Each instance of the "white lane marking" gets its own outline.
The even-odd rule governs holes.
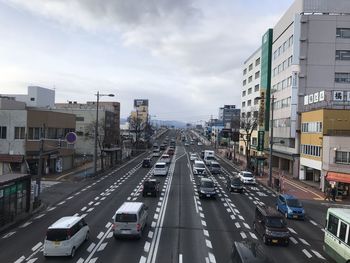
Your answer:
[[[179,254],[179,263],[183,263],[183,255],[181,254]]]
[[[100,232],[97,237],[99,239],[101,239],[104,234],[104,232]]]
[[[295,244],[297,244],[299,242],[293,237],[288,238]]]
[[[93,199],[95,200],[99,200],[100,196],[99,198],[98,196]]]
[[[209,237],[209,232],[207,230],[203,229],[203,232],[205,236]]]
[[[94,210],[93,206],[92,208],[90,208],[86,211],[89,212],[90,212]]]
[[[210,263],[216,263],[216,260],[214,254],[213,254],[209,252],[208,254],[209,256]]]
[[[156,221],[159,217],[159,214],[157,213],[155,215],[154,213],[154,218]]]
[[[196,212],[197,214],[198,212],[198,206],[196,202],[196,198],[194,196],[193,199],[194,197],[194,201]]]
[[[306,249],[303,249],[302,252],[309,258],[313,257],[312,256]]]
[[[310,244],[305,240],[301,238],[297,238],[304,244],[310,246]]]
[[[45,214],[41,214],[37,216],[33,219],[39,219],[43,217],[44,215],[45,217]]]
[[[31,224],[33,222],[30,221],[25,223],[22,225],[18,227],[20,228],[24,228]]]
[[[312,220],[309,220],[310,222],[311,223],[316,226],[317,226],[317,223]]]
[[[250,227],[247,223],[243,222],[243,225],[248,229],[250,229]]]
[[[107,236],[106,238],[108,239],[112,237],[113,236],[113,232],[110,232]]]
[[[40,247],[41,247],[43,243],[41,242],[37,243],[33,248],[32,246],[32,249],[30,250],[35,251]]]
[[[201,222],[203,226],[207,226],[206,222],[203,220],[201,220]]]
[[[318,252],[314,250],[310,250],[319,258],[325,260],[325,258]]]
[[[93,205],[97,206],[101,204],[101,202],[97,202]]]
[[[73,198],[73,196],[71,196],[66,199],[69,200]]]
[[[291,228],[288,228],[290,232],[291,231],[293,234],[297,234],[295,230]]]
[[[94,248],[96,245],[94,242],[92,243],[91,243],[89,247],[88,246],[87,250],[90,254],[91,252]]]
[[[56,205],[61,205],[65,203],[67,201],[63,201],[59,203]]]
[[[48,211],[52,211],[57,208],[55,207],[51,207],[46,210]]]
[[[91,259],[90,258],[89,263],[95,263],[96,262],[98,258],[96,257]]]
[[[250,232],[249,232],[252,238],[257,239],[257,237],[254,233]]]
[[[158,213],[160,212],[160,208],[158,206],[156,209],[157,214]]]
[[[156,222],[154,220],[151,224],[151,227],[154,228],[155,228],[156,224]]]
[[[146,257],[142,256],[141,257],[139,263],[145,263],[146,261]]]
[[[243,216],[239,215],[237,215],[243,222],[245,220]]]
[[[29,260],[28,259],[27,263],[33,263],[39,259],[37,258],[33,258]]]
[[[90,205],[91,205],[95,202],[92,201],[87,204]]]
[[[238,221],[237,223],[236,221],[235,225],[238,229],[239,228],[241,227]]]
[[[149,231],[148,236],[148,238],[152,239],[153,237],[154,232],[153,231]]]
[[[9,237],[16,233],[16,231],[12,231],[14,232],[10,232],[3,236],[2,238],[4,239]]]
[[[206,263],[209,263],[210,262],[208,257],[206,257],[205,260]]]
[[[231,215],[231,219],[234,220],[235,220],[235,216],[233,215]]]
[[[204,218],[205,217],[203,213],[201,211],[200,216],[202,218]]]
[[[90,260],[94,260],[92,258],[99,247],[105,239],[110,232],[112,228],[112,225],[106,232],[105,234],[93,249],[91,253],[90,251],[90,254],[86,260],[85,261],[85,262],[89,262],[89,263],[92,261]],[[97,261],[97,258],[96,259]]]
[[[83,218],[87,216],[87,214],[82,214],[81,217]]]
[[[244,232],[240,232],[241,237],[244,239],[248,238],[247,237],[247,236]]]
[[[25,260],[25,256],[21,256],[21,257],[17,259],[14,263],[20,263],[24,261]]]
[[[84,261],[84,259],[83,258],[79,258],[79,260],[75,263],[83,263]]]
[[[75,217],[79,215],[79,213],[77,213],[72,216]]]
[[[104,226],[107,228],[109,228],[112,224],[113,223],[109,222]],[[112,220],[114,217],[113,215],[113,217]]]
[[[102,243],[99,247],[97,251],[100,251],[104,250],[108,243],[106,242],[104,243]]]
[[[212,244],[210,240],[206,239],[206,246],[212,249]]]
[[[151,243],[147,241],[144,246],[144,250],[147,254],[149,251]]]

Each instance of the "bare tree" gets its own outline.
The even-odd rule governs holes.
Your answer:
[[[254,114],[255,111],[252,110],[252,112],[247,112],[242,114],[241,119],[241,132],[240,136],[245,145],[246,164],[246,168],[249,169],[251,168],[251,162],[250,164],[251,158],[250,154],[251,146],[251,136],[253,132],[253,131],[257,129],[258,121],[258,114]]]
[[[143,122],[141,118],[140,118],[137,113],[136,116],[130,116],[129,119],[129,125],[130,125],[129,129],[135,133],[135,140],[136,148],[138,147],[140,138],[143,130],[142,124]]]
[[[104,161],[102,151],[104,148],[105,134],[106,134],[105,130],[106,130],[105,124],[105,120],[104,119],[100,119],[98,123],[97,140],[98,149],[97,150],[98,154],[96,155],[101,157],[101,170],[104,170]],[[89,139],[94,139],[95,133],[96,121],[92,121],[92,122],[88,124],[86,128],[87,132],[86,134],[88,135]]]

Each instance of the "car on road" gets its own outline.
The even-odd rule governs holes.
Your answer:
[[[142,167],[145,168],[150,168],[151,166],[151,159],[149,158],[144,158],[142,163]]]
[[[189,146],[189,142],[188,144],[187,140],[184,144],[184,146]]]
[[[257,242],[250,240],[244,240],[242,241],[234,241],[233,247],[232,248],[231,259],[230,263],[270,263],[269,259],[266,257],[267,253],[261,245]]]
[[[210,165],[212,161],[216,161],[216,158],[213,156],[205,156],[204,159],[205,164],[208,166],[210,166]]]
[[[190,156],[190,161],[194,161],[198,159],[198,155],[195,153],[191,153]]]
[[[171,147],[169,147],[167,151],[167,154],[170,155],[174,155],[175,149]]]
[[[77,249],[83,242],[89,238],[89,232],[90,230],[83,217],[75,216],[66,216],[68,217],[63,217],[48,227],[45,238],[43,252],[44,256],[69,256],[73,258]]]
[[[197,144],[198,146],[202,146],[203,144],[203,143],[199,141]]]
[[[194,145],[194,141],[192,139],[190,142],[191,145]]]
[[[240,173],[238,174],[241,180],[244,184],[256,184],[256,180],[254,175],[251,172],[247,171],[240,171],[242,172],[238,172]]]
[[[114,221],[112,226],[113,234],[116,239],[120,237],[124,237],[135,236],[138,238],[142,238],[142,233],[147,222],[148,213],[147,212],[147,208],[145,204],[141,202],[124,202],[119,208],[116,212],[113,218]]]
[[[171,158],[170,155],[167,154],[163,154],[160,159],[159,161],[162,162],[166,163],[167,165],[171,162]]]
[[[166,176],[168,171],[168,168],[165,162],[157,162],[154,167],[153,171],[153,175],[156,176]]]
[[[213,174],[221,174],[221,167],[219,163],[215,161],[211,161],[208,167],[209,171]]]
[[[199,198],[215,198],[216,194],[216,186],[212,179],[208,178],[201,178],[199,183],[198,186],[198,190]]]
[[[305,216],[305,211],[302,204],[297,198],[292,195],[284,194],[280,194],[277,198],[277,204],[276,206],[277,210],[284,214],[285,218],[297,219],[301,219],[304,220]]]
[[[159,148],[160,148],[161,151],[164,151],[166,149],[166,145],[163,143],[162,143]]]
[[[290,234],[285,220],[281,214],[272,207],[268,206],[262,206],[258,205],[256,207],[254,220],[253,225],[254,230],[261,236],[264,243],[268,245],[269,244],[281,244],[285,246],[289,246],[289,240]]]
[[[195,160],[193,166],[193,174],[196,175],[206,175],[206,168],[204,162],[199,160]]]
[[[142,187],[142,196],[144,197],[148,196],[152,196],[157,197],[159,194],[159,186],[160,182],[155,179],[147,179],[149,180],[145,180]]]
[[[235,176],[230,176],[227,178],[226,185],[227,189],[231,192],[236,192],[243,193],[244,189],[244,186],[242,182],[238,176],[237,175]]]

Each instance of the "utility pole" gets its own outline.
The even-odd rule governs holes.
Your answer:
[[[42,170],[43,162],[42,158],[44,147],[45,129],[45,125],[43,125],[43,127],[40,133],[39,149],[39,153],[38,168],[36,182],[36,187],[37,192],[35,197],[34,204],[35,208],[40,206],[41,202],[40,194],[41,190],[41,184]],[[35,191],[34,192],[35,194]]]
[[[94,165],[93,174],[96,175],[97,171],[97,148],[98,124],[98,119],[99,103],[99,99],[100,95],[99,94],[99,90],[96,95],[97,96],[96,111],[96,121],[95,126],[94,143],[94,150],[93,161]]]
[[[272,95],[271,100],[271,113],[270,136],[270,149],[269,170],[269,181],[268,183],[271,188],[272,184],[272,172],[273,172],[272,168],[273,150],[273,132],[274,126],[273,128],[274,114],[274,99],[275,99],[274,95]]]

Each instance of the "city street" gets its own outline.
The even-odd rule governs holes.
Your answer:
[[[223,174],[211,176],[218,186],[216,199],[199,199],[197,192],[198,176],[192,174],[192,165],[189,159],[189,152],[200,152],[203,146],[185,146],[177,140],[177,146],[166,177],[156,177],[161,183],[161,195],[157,197],[142,197],[140,190],[143,182],[152,176],[152,168],[141,168],[142,159],[151,153],[143,154],[121,167],[98,178],[92,179],[91,183],[79,182],[82,186],[72,192],[72,188],[66,187],[67,193],[62,193],[60,200],[24,223],[2,234],[0,238],[0,246],[2,250],[0,257],[1,262],[85,262],[227,262],[231,262],[232,242],[250,239],[261,243],[271,262],[332,262],[323,251],[323,237],[322,224],[324,218],[314,218],[306,211],[307,217],[305,221],[288,220],[288,227],[291,233],[290,243],[288,247],[263,245],[261,239],[253,229],[253,221],[256,203],[275,206],[276,195],[262,185],[248,186],[243,194],[228,192],[225,186],[226,176],[233,173],[234,168],[219,159]],[[42,252],[45,235],[48,226],[60,218],[69,215],[78,215],[84,217],[90,228],[89,239],[79,247],[74,258],[53,257],[45,259]],[[140,240],[131,240],[127,239],[115,240],[112,233],[112,217],[119,206],[126,201],[142,201],[148,206],[147,225]],[[61,184],[50,186],[52,191]],[[169,138],[175,138],[173,131],[169,134]],[[314,208],[323,204],[311,203]],[[156,158],[152,158],[152,166],[156,162]],[[322,217],[325,213],[318,213]]]

